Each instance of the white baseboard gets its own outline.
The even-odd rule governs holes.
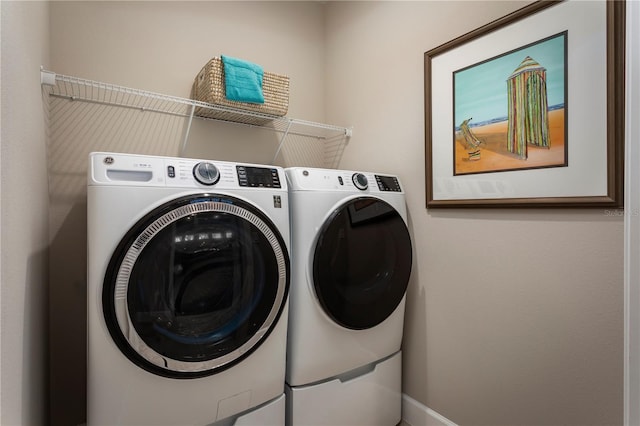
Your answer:
[[[440,414],[403,393],[402,398],[402,420],[412,426],[457,426],[456,424]]]

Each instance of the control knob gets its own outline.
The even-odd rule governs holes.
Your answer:
[[[352,180],[355,186],[360,190],[366,190],[368,187],[368,181],[365,175],[361,173],[354,173],[352,177]]]
[[[220,174],[218,168],[213,164],[209,162],[200,162],[195,166],[193,170],[193,174],[195,179],[202,184],[207,185],[213,185],[217,183],[220,178]]]

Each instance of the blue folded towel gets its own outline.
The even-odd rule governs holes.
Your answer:
[[[253,103],[264,103],[264,99],[262,87],[264,73],[262,66],[243,60],[223,55],[221,57],[223,63],[225,75],[225,93],[228,100]]]

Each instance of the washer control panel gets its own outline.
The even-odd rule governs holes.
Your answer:
[[[129,154],[102,152],[95,152],[90,154],[90,166],[88,170],[88,185],[156,186],[163,187],[234,189],[234,188],[288,190],[283,167],[246,163],[238,163],[213,160],[172,157],[148,156]]]
[[[278,169],[274,168],[261,167],[238,165],[236,168],[239,186],[252,187],[281,188],[280,175],[279,177]]]

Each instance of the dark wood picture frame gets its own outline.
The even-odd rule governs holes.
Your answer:
[[[565,2],[556,0],[540,0],[466,34],[428,51],[424,55],[425,105],[426,208],[506,207],[586,207],[623,208],[624,158],[625,58],[625,14],[626,2],[618,0],[606,0],[606,141],[597,141],[592,143],[601,143],[606,151],[606,183],[606,195],[573,194],[566,196],[536,196],[472,197],[434,197],[434,168],[436,159],[434,152],[435,143],[451,145],[451,138],[433,138],[433,115],[440,105],[434,105],[433,98],[434,87],[432,61],[441,55],[455,55],[457,49],[473,41],[478,40],[506,27],[532,17],[537,13],[548,9],[553,13],[553,7]],[[451,179],[458,179],[460,176],[451,176]]]

